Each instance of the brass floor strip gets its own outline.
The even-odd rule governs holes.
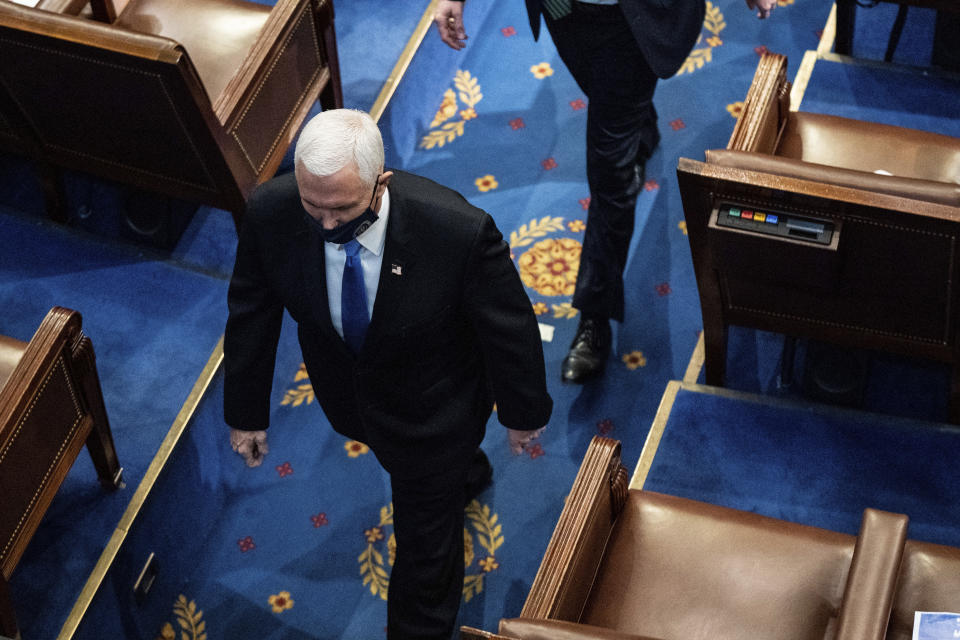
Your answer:
[[[371,118],[378,122],[411,62],[423,39],[433,24],[433,17],[439,0],[431,0],[413,33],[402,52],[381,90],[370,111]]]
[[[184,433],[221,363],[223,358],[223,338],[221,337],[164,439],[127,507],[119,523],[106,546],[59,633],[57,640],[70,640],[76,631],[119,551],[136,518],[143,506],[178,442]]]
[[[821,36],[819,44],[817,48],[817,54],[822,55],[828,53],[833,50],[836,32],[837,10],[836,4],[834,4],[829,15]]]
[[[824,27],[816,50],[809,50],[805,53],[792,84],[790,106],[791,111],[798,111],[806,90],[816,62],[831,51],[834,43],[836,28],[836,5],[834,4],[831,9]]]
[[[758,403],[770,406],[791,407],[807,407],[806,404],[791,400],[765,396],[730,389],[699,384],[685,379],[684,381],[673,380],[668,382],[646,440],[642,449],[640,457],[631,477],[629,488],[638,490],[643,489],[669,420],[678,394],[681,390]],[[850,413],[856,413],[850,410],[838,409]]]
[[[698,379],[704,363],[705,355],[705,348],[703,332],[701,331],[693,353],[690,359],[685,373],[683,377],[683,382],[688,383],[696,383]]]
[[[630,489],[643,489],[644,484],[651,467],[678,392],[685,383],[674,380],[669,382],[662,396],[661,401],[634,471],[629,485]]]
[[[790,111],[798,111],[804,94],[806,90],[815,64],[819,57],[817,51],[809,50],[805,52],[795,79],[792,85],[790,99]]]

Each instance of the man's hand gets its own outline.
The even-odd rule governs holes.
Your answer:
[[[518,455],[522,453],[524,449],[541,435],[546,427],[542,427],[535,430],[519,430],[507,429],[508,435],[508,441],[511,451],[514,455]]]
[[[231,429],[230,437],[230,441],[232,449],[244,458],[248,467],[258,467],[262,462],[264,457],[268,452],[267,438],[266,431],[248,431]]]
[[[447,45],[456,50],[461,50],[466,46],[464,41],[468,38],[465,32],[462,18],[464,2],[452,0],[440,0],[435,13],[434,20],[441,38]]]
[[[745,0],[748,8],[752,10],[756,9],[758,19],[766,19],[771,13],[777,4],[777,0]]]

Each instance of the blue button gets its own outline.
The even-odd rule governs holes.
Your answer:
[[[767,213],[766,220],[767,223],[776,224],[778,223],[778,215],[768,214]]]

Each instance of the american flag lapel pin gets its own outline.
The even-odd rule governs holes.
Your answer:
[[[396,263],[392,263],[391,266],[391,272],[393,275],[402,276],[402,265]]]

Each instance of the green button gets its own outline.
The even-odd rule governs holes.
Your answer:
[[[728,212],[728,216],[729,215],[733,217],[740,217],[741,210],[739,208],[735,208],[731,207]]]

